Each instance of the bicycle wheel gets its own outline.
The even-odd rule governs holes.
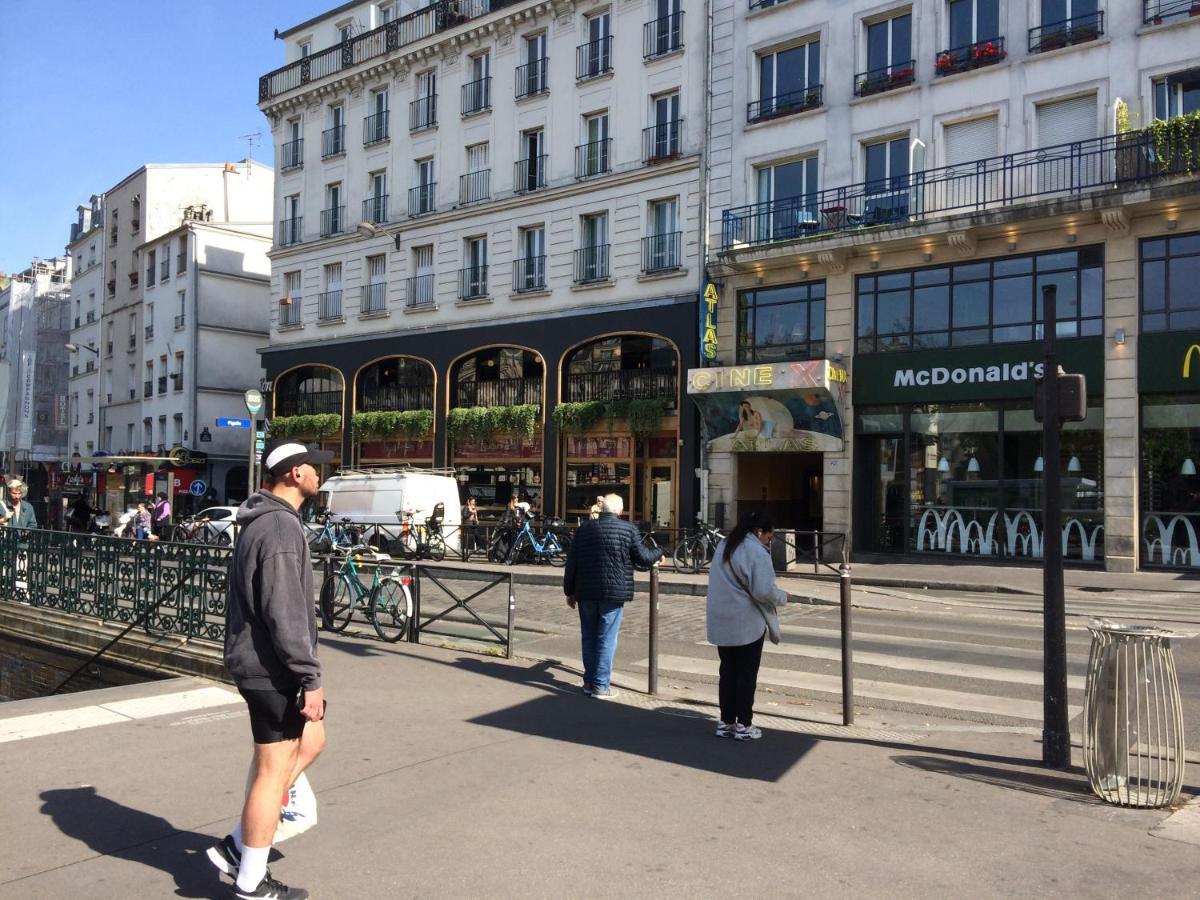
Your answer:
[[[433,561],[444,561],[446,553],[446,547],[442,535],[438,534],[434,534],[430,536],[426,545],[429,557]]]
[[[381,579],[371,592],[369,607],[369,618],[381,640],[394,643],[406,636],[413,611],[411,594],[408,586],[399,576],[391,575]]]
[[[674,566],[678,571],[695,574],[700,571],[704,563],[704,552],[701,546],[701,541],[693,536],[687,536],[680,540],[675,549],[673,555]]]
[[[507,565],[514,565],[523,559],[527,554],[530,549],[527,537],[522,533],[516,539],[510,547],[506,556],[502,561]]]
[[[323,628],[328,631],[343,632],[349,624],[353,611],[353,595],[348,576],[338,571],[327,576],[322,585],[320,593],[320,611]]]
[[[229,530],[227,529],[221,531],[216,534],[213,543],[219,546],[226,547],[231,544],[231,539]]]
[[[549,548],[550,552],[548,558],[551,565],[557,567],[562,567],[566,565],[568,552],[570,543],[570,539],[566,534],[562,535],[554,534],[553,541],[557,546]]]

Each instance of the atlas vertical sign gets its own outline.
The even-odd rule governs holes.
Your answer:
[[[32,450],[33,442],[34,412],[34,387],[36,375],[36,351],[22,351],[21,356],[21,365],[18,400],[18,420],[16,449]]]
[[[705,288],[700,309],[701,314],[700,333],[700,353],[702,360],[714,361],[717,357],[718,348],[717,331],[719,296],[714,284],[708,283]]]

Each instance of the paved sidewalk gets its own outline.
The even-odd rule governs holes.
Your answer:
[[[1064,893],[1092,897],[1153,897],[1179,894],[1194,876],[1199,830],[1184,813],[1168,820],[1182,842],[1153,836],[1168,812],[1117,810],[1092,799],[1080,771],[1043,772],[1035,736],[1019,730],[932,729],[904,714],[874,713],[849,730],[831,724],[831,709],[776,706],[760,694],[766,738],[750,745],[713,738],[711,708],[668,696],[656,701],[628,691],[611,704],[579,695],[576,676],[550,663],[513,662],[429,648],[323,635],[322,654],[328,669],[330,746],[310,773],[321,803],[318,828],[281,846],[276,875],[310,888],[315,898],[455,897],[706,897],[727,895],[949,897]],[[248,757],[248,728],[236,694],[223,706],[168,712],[116,701],[141,694],[161,696],[195,683],[161,683],[0,706],[0,723],[41,710],[68,717],[70,706],[102,703],[131,717],[122,722],[6,742],[0,780],[0,898],[228,897],[201,853],[236,816]]]

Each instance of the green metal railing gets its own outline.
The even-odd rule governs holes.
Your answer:
[[[148,632],[220,641],[224,639],[229,549],[211,545],[146,541],[45,530],[24,530],[0,528],[0,601],[17,602],[116,623],[137,624],[142,617]]]

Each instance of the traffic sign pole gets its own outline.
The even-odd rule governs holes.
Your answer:
[[[244,394],[245,407],[250,414],[248,467],[248,486],[247,499],[257,489],[256,464],[256,415],[262,407],[263,399],[261,392],[256,389],[249,389]]]

